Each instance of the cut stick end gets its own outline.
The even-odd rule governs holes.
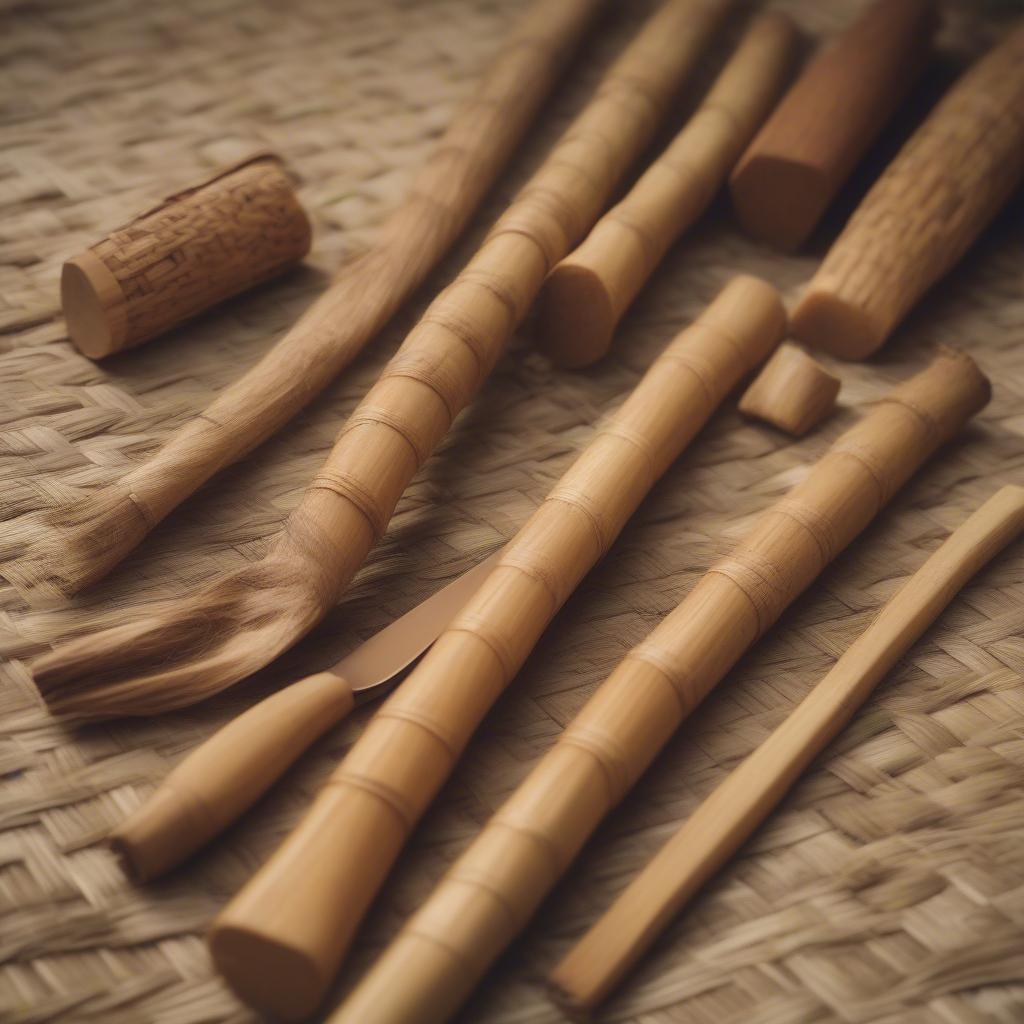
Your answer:
[[[827,352],[839,358],[853,361],[867,358],[880,348],[888,336],[888,330],[874,321],[864,309],[823,288],[817,288],[813,285],[793,311],[791,323],[793,336],[804,344]]]
[[[325,977],[317,964],[302,952],[251,929],[215,920],[208,937],[208,943],[215,967],[231,988],[246,1004],[283,1021],[298,1022],[310,1016],[320,1005],[331,980]],[[287,901],[287,893],[282,893],[281,899]]]
[[[61,279],[61,302],[68,332],[72,342],[80,352],[93,359],[98,359],[117,351],[123,343],[125,334],[124,295],[120,285],[100,259],[89,250],[63,264]]]
[[[767,243],[785,252],[795,251],[808,239],[828,205],[830,197],[828,184],[818,169],[799,161],[772,154],[748,152],[730,176],[729,187],[732,204],[738,221],[745,232],[753,238]]]
[[[603,358],[609,350],[617,321],[608,289],[598,273],[588,267],[565,260],[555,268],[546,281],[540,296],[537,326],[539,347],[557,366],[574,369],[586,367]]]

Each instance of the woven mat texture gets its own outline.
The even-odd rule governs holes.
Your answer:
[[[344,260],[364,247],[522,6],[490,0],[204,0],[152,5],[140,0],[0,4],[0,501],[5,519],[54,502],[68,485],[92,487],[117,478],[268,349]],[[335,614],[270,670],[208,704],[161,718],[63,732],[38,704],[23,659],[87,624],[92,611],[176,594],[258,555],[317,467],[340,426],[431,295],[451,275],[575,110],[649,3],[616,4],[456,252],[351,370],[279,436],[189,500],[109,580],[65,609],[32,613],[4,592],[0,725],[0,1020],[181,1023],[251,1019],[213,974],[201,936],[206,923],[274,848],[366,721],[366,709],[333,731],[223,841],[163,882],[140,889],[127,884],[101,840],[192,747],[274,685],[327,664],[513,534],[662,347],[738,270],[765,276],[793,298],[836,229],[834,217],[807,257],[787,258],[742,239],[721,203],[676,247],[626,319],[609,360],[584,373],[557,372],[530,349],[528,324],[478,400],[407,492],[388,534]],[[650,497],[608,557],[581,586],[485,724],[408,848],[361,933],[337,992],[351,983],[614,665],[881,392],[922,366],[936,341],[966,346],[995,382],[994,401],[963,437],[926,467],[691,718],[474,996],[463,1019],[503,1024],[561,1021],[539,979],[713,786],[775,727],[939,540],[1003,483],[1024,481],[1024,237],[1019,196],[963,264],[869,365],[842,365],[841,411],[799,443],[724,408]],[[672,928],[605,1011],[608,1020],[714,1022],[1007,1022],[1024,1020],[1024,558],[1018,544],[967,588],[728,869]],[[165,192],[258,148],[276,148],[299,174],[317,232],[310,265],[140,349],[96,366],[69,346],[56,302],[59,264]],[[955,50],[973,50],[999,30],[965,5],[953,10],[944,41]],[[859,4],[794,0],[785,4],[811,32],[838,28]]]

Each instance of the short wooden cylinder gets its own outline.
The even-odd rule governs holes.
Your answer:
[[[263,155],[224,170],[186,190],[174,194],[64,264],[61,282],[61,298],[70,339],[83,354],[98,359],[147,341],[208,308],[278,274],[300,261],[310,249],[311,225],[293,190],[292,183],[277,157]]]
[[[739,402],[739,409],[745,416],[760,419],[794,436],[802,436],[822,421],[833,411],[840,388],[840,380],[798,346],[786,342],[778,348],[746,391]]]

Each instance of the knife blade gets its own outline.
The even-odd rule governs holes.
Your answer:
[[[109,842],[127,874],[137,881],[149,881],[183,862],[247,810],[315,740],[347,715],[354,705],[383,695],[399,677],[433,643],[497,564],[499,550],[362,643],[330,669],[307,677],[262,700],[223,727],[180,762],[151,797],[113,832]]]

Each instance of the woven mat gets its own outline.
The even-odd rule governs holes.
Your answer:
[[[0,475],[5,516],[52,503],[65,485],[91,486],[115,479],[266,350],[323,285],[324,275],[365,244],[521,6],[478,0],[314,0],[148,4],[142,0],[42,1],[12,8],[0,33],[0,388]],[[139,804],[178,758],[273,685],[327,664],[513,533],[664,344],[737,270],[762,274],[793,295],[818,257],[782,258],[741,238],[720,206],[677,246],[631,313],[607,362],[585,373],[556,373],[528,347],[528,326],[487,387],[406,494],[388,536],[330,620],[267,672],[208,704],[158,719],[62,732],[37,704],[22,658],[86,624],[93,609],[181,593],[216,572],[251,560],[297,500],[340,425],[434,290],[449,277],[592,85],[646,3],[620,7],[574,71],[462,246],[363,359],[288,429],[184,505],[106,583],[64,610],[32,613],[4,594],[0,748],[0,1018],[23,1021],[242,1021],[251,1017],[213,975],[201,937],[204,925],[270,853],[367,719],[365,711],[331,733],[221,842],[161,884],[132,888],[100,841],[110,826]],[[842,366],[842,411],[800,443],[723,410],[645,504],[610,555],[586,580],[479,733],[380,897],[338,986],[348,986],[617,661],[878,394],[923,365],[935,341],[966,346],[995,381],[995,400],[961,440],[925,468],[694,715],[474,996],[464,1019],[505,1024],[562,1020],[538,980],[705,794],[788,713],[925,554],[1002,483],[1024,480],[1024,373],[1021,204],[1019,198],[963,265],[871,365]],[[731,866],[672,929],[607,1009],[608,1020],[656,1021],[1021,1021],[1024,1011],[1024,553],[1018,545],[967,588]],[[311,265],[159,341],[96,367],[69,348],[55,302],[59,263],[167,189],[260,147],[277,148],[297,171],[318,231]],[[795,0],[785,5],[812,31],[840,26],[857,4]],[[946,42],[971,49],[994,28],[959,16]]]

